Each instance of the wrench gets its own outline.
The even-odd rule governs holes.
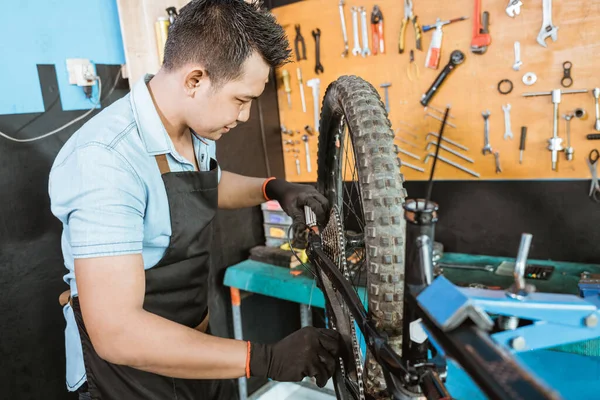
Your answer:
[[[362,41],[363,45],[362,52],[362,56],[365,57],[371,55],[371,51],[370,51],[368,38],[367,19],[367,13],[365,8],[360,6],[359,10],[361,14],[361,19]]]
[[[543,19],[542,26],[537,38],[537,42],[543,47],[547,47],[546,40],[549,36],[554,42],[557,40],[557,33],[558,27],[554,26],[552,22],[552,0],[543,0]]]
[[[594,88],[592,91],[593,96],[595,100],[595,105],[596,119],[595,123],[594,128],[596,131],[600,131],[600,88]]]
[[[340,0],[339,3],[339,8],[341,23],[342,30],[344,42],[344,50],[342,53],[342,57],[346,57],[348,54],[349,50],[348,41],[344,11],[344,0]]]
[[[353,38],[354,46],[352,52],[353,55],[356,56],[360,54],[361,50],[359,42],[358,21],[358,8],[353,6],[351,8],[353,24]]]
[[[512,105],[508,104],[506,106],[502,106],[502,108],[504,112],[505,125],[505,129],[504,140],[513,139],[513,135],[511,127],[510,114],[511,106]]]
[[[509,0],[508,6],[506,8],[506,12],[509,17],[514,18],[515,16],[520,14],[521,8],[523,4],[521,0]]]
[[[493,153],[494,155],[496,167],[496,173],[502,173],[502,170],[500,164],[499,152],[495,152]]]
[[[316,74],[323,73],[324,69],[321,63],[320,58],[320,40],[321,32],[319,28],[316,28],[318,29],[312,31],[312,35],[315,41],[316,55],[315,68],[315,72]]]
[[[484,119],[485,126],[484,133],[484,146],[482,150],[483,155],[490,154],[493,152],[491,146],[489,142],[489,121],[490,111],[488,110],[484,112],[483,111],[482,115]]]
[[[319,119],[320,113],[319,106],[319,102],[320,96],[319,98],[320,86],[320,79],[314,78],[307,81],[306,86],[311,87],[312,91],[314,108],[314,128],[316,132],[319,132]]]
[[[519,41],[515,41],[514,46],[515,57],[515,61],[513,65],[513,70],[518,71],[519,71],[522,65],[520,47],[520,43]]]

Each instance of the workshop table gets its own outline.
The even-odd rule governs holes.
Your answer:
[[[289,269],[251,260],[246,260],[227,269],[224,280],[224,285],[230,287],[234,321],[234,334],[236,339],[243,340],[240,305],[242,297],[240,292],[248,292],[298,303],[301,311],[301,326],[311,325],[309,306],[324,308],[324,296],[316,285],[312,276],[303,275],[295,276],[291,274]],[[524,365],[561,394],[566,399],[581,400],[585,399],[596,400],[600,398],[600,357],[569,353],[564,351],[542,350],[522,353],[517,355]],[[544,260],[529,260],[528,263],[539,265],[553,265],[556,269],[555,278],[549,280],[557,285],[552,291],[565,293],[574,292],[573,286],[577,282],[579,274],[584,271],[596,273],[600,270],[599,265],[557,262]],[[471,400],[486,399],[466,373],[453,363],[449,361],[448,370],[447,387],[457,400]],[[511,258],[445,253],[440,263],[468,265],[491,265],[496,267],[508,262],[515,262]],[[453,282],[464,282],[468,273],[469,280],[491,285],[498,281],[490,281],[490,273],[481,271],[457,271],[446,269],[445,275]],[[246,378],[239,378],[240,400],[247,400]],[[358,288],[359,298],[364,298],[364,288]],[[551,283],[545,282],[540,286],[546,286]],[[497,277],[502,281],[508,277]]]

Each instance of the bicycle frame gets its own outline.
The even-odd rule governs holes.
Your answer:
[[[327,276],[329,289],[323,287],[323,279],[319,277],[319,283],[326,297],[331,294],[331,287],[341,295],[364,337],[367,346],[376,360],[382,367],[388,390],[393,399],[419,398],[438,399],[451,397],[444,385],[445,367],[443,355],[453,359],[475,382],[490,399],[514,400],[559,399],[559,395],[537,379],[512,356],[513,352],[545,348],[600,337],[598,291],[593,291],[584,298],[564,294],[533,293],[532,288],[525,284],[520,270],[525,268],[528,248],[523,239],[516,265],[515,286],[507,291],[455,287],[445,276],[433,277],[432,245],[437,217],[437,205],[420,200],[406,200],[405,208],[407,251],[405,277],[405,300],[403,356],[396,354],[388,344],[385,336],[378,332],[358,296],[336,265],[323,251],[318,231],[314,227],[309,235],[308,255],[311,262]],[[529,320],[532,324],[490,334],[494,324],[489,314]],[[406,329],[411,323],[420,324],[427,334],[428,340],[423,343],[413,342]],[[432,359],[427,356],[429,351],[435,355]]]

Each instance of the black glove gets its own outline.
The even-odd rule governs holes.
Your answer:
[[[293,219],[294,223],[298,223],[305,224],[304,210],[304,206],[309,206],[316,215],[317,220],[320,224],[324,225],[327,220],[327,213],[329,209],[328,200],[312,186],[308,185],[292,183],[286,181],[282,179],[274,179],[266,183],[265,189],[265,193],[269,199],[277,200],[284,211]]]
[[[251,343],[250,364],[250,375],[258,377],[267,378],[282,382],[299,382],[306,376],[315,377],[318,387],[324,387],[333,374],[338,364],[338,355],[342,342],[341,335],[335,330],[316,328],[310,326],[301,329],[284,338],[276,344],[270,345]]]

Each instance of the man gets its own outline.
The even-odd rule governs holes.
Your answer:
[[[65,305],[68,389],[80,391],[80,398],[127,400],[144,399],[193,399],[234,398],[224,380],[251,375],[282,381],[298,381],[312,375],[322,387],[331,376],[337,363],[340,336],[333,330],[303,328],[271,346],[215,337],[208,334],[207,281],[211,243],[211,224],[217,208],[253,207],[269,199],[277,199],[288,214],[301,222],[304,205],[309,205],[322,220],[328,203],[313,187],[289,183],[283,180],[251,178],[220,171],[215,160],[215,141],[238,124],[248,120],[252,101],[263,92],[271,68],[285,63],[291,53],[285,34],[270,14],[241,0],[194,0],[183,8],[170,30],[161,71],[138,82],[129,94],[106,109],[77,131],[58,154],[51,172],[49,190],[53,213],[63,222],[62,248],[68,273],[64,278],[70,286],[70,302]]]

